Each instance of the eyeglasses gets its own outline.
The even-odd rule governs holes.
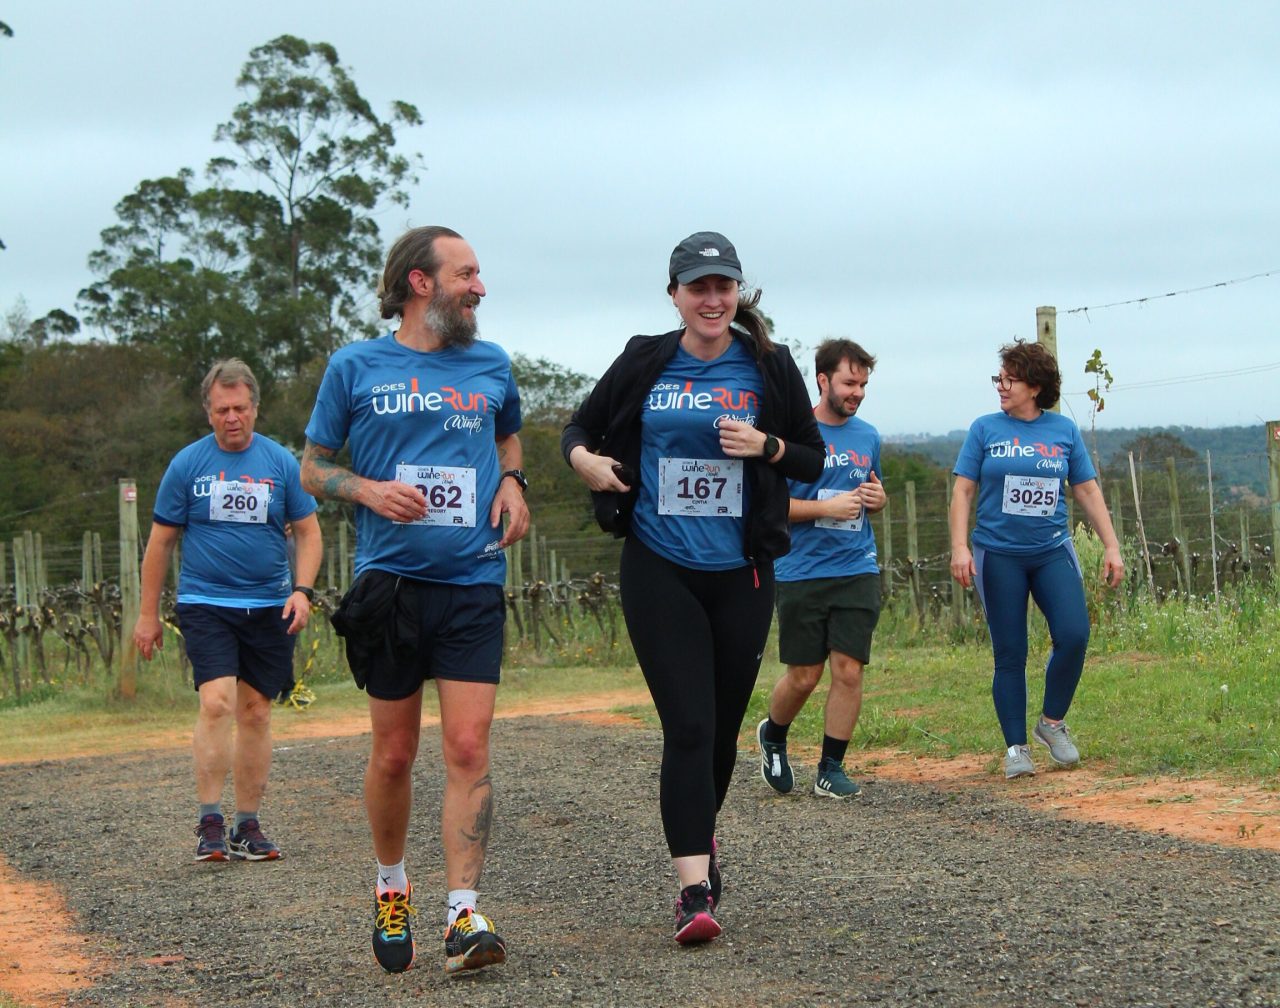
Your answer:
[[[1022,381],[1023,379],[1012,377],[1002,377],[999,375],[992,375],[990,378],[991,382],[995,388],[1006,391],[1011,389],[1013,383],[1017,381]]]

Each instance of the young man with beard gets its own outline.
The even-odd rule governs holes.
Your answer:
[[[365,801],[377,863],[373,948],[377,962],[388,972],[401,972],[413,965],[412,895],[404,858],[412,802],[412,771],[418,747],[424,684],[433,679],[439,700],[444,770],[442,833],[447,889],[445,969],[449,974],[505,961],[505,943],[475,907],[494,810],[488,742],[499,675],[504,618],[505,547],[525,536],[529,522],[519,437],[520,403],[507,354],[495,344],[477,341],[476,308],[485,294],[475,254],[458,233],[443,227],[419,227],[400,237],[389,253],[378,291],[382,318],[400,317],[399,328],[379,338],[343,347],[329,362],[308,427],[302,466],[304,483],[314,494],[355,504],[357,579],[334,617],[358,685],[368,690],[373,743],[364,781]],[[344,443],[350,447],[350,469],[334,461]]]
[[[815,483],[790,482],[791,551],[776,563],[779,654],[788,667],[771,692],[769,715],[757,725],[762,777],[774,790],[785,795],[795,786],[786,748],[789,727],[814,690],[829,658],[832,678],[825,708],[822,753],[813,789],[816,796],[843,799],[857,796],[861,788],[845,774],[843,759],[861,708],[863,668],[869,663],[871,639],[880,612],[880,582],[875,541],[868,515],[882,510],[887,500],[880,479],[880,434],[856,415],[876,359],[853,340],[826,340],[815,351],[815,370],[820,397],[814,412],[827,451],[822,477]]]

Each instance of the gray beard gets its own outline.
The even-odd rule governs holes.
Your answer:
[[[473,318],[469,319],[448,300],[434,296],[425,313],[425,322],[439,338],[443,347],[455,347],[466,349],[474,343],[478,335],[478,326]]]

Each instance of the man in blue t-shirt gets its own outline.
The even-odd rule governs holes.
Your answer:
[[[776,792],[789,793],[795,784],[786,749],[789,727],[815,688],[829,659],[832,677],[825,709],[822,753],[813,789],[816,796],[843,799],[857,796],[861,788],[844,771],[843,760],[861,709],[863,668],[870,660],[871,638],[880,612],[880,582],[875,541],[869,515],[883,509],[887,500],[880,479],[880,436],[874,427],[854,415],[863,401],[875,358],[854,341],[840,339],[824,340],[814,355],[819,398],[814,413],[827,450],[821,479],[811,484],[789,481],[792,549],[776,563],[779,654],[788,667],[771,692],[768,716],[757,725],[762,777]]]
[[[197,861],[278,860],[280,849],[262,833],[259,816],[271,762],[271,701],[292,684],[294,636],[306,626],[323,547],[314,499],[302,489],[298,462],[285,447],[254,432],[260,391],[252,371],[241,360],[229,359],[214,364],[203,381],[202,398],[213,433],[179,451],[171,462],[158,489],[151,532],[142,564],[140,613],[132,637],[142,657],[149,660],[162,643],[160,599],[173,550],[181,536],[183,547],[177,594],[177,615],[200,701],[193,747],[199,809]],[[228,771],[233,773],[236,810],[229,846],[220,801]],[[296,576],[290,573],[288,535],[295,546]]]
[[[382,318],[401,318],[396,331],[339,349],[326,370],[309,425],[302,466],[305,486],[315,494],[355,504],[357,536],[356,580],[333,618],[357,683],[368,691],[373,741],[363,787],[377,865],[372,943],[376,961],[390,973],[413,965],[412,892],[404,862],[425,681],[433,678],[439,701],[445,776],[441,828],[447,888],[445,971],[452,973],[505,961],[505,944],[475,905],[492,821],[493,789],[489,773],[489,736],[499,675],[505,607],[505,547],[524,537],[529,525],[520,439],[520,403],[506,352],[493,343],[477,342],[476,308],[486,293],[473,249],[455,232],[438,226],[407,231],[391,248],[378,291]],[[350,448],[349,468],[335,461],[344,444]]]

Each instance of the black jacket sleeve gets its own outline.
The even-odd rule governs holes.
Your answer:
[[[802,482],[815,482],[823,471],[825,449],[809,400],[809,395],[802,375],[785,347],[779,347],[774,353],[784,354],[781,377],[784,384],[783,410],[778,417],[783,427],[777,431],[769,431],[787,442],[785,453],[775,466],[785,478]]]

